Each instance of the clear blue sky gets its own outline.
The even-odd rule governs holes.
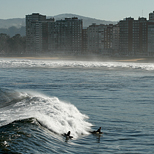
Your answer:
[[[0,19],[19,18],[23,18],[28,14],[34,13],[38,13],[49,16],[52,16],[65,13],[70,13],[98,19],[114,21],[118,21],[121,20],[126,17],[132,17],[136,19],[140,16],[141,17],[142,16],[148,18],[149,14],[149,13],[154,11],[154,0],[0,0]]]

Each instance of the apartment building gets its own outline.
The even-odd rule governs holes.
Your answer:
[[[87,33],[87,29],[83,29],[82,32],[82,53],[85,54],[86,54],[88,50],[87,49],[87,40],[88,38]]]
[[[111,24],[110,25],[106,25],[100,24],[102,25],[91,24],[87,29],[87,37],[88,35],[87,43],[87,47],[89,52],[93,53],[97,53],[105,55],[109,55],[114,53],[112,52],[116,49],[117,51],[119,48],[119,29],[117,25],[117,27]],[[112,40],[115,39],[117,40]],[[113,48],[116,47],[115,49]]]
[[[34,13],[31,15],[26,15],[26,51],[30,53],[34,53],[41,52],[42,50],[42,22],[45,21],[46,21],[46,16],[38,14],[39,13]]]
[[[154,55],[154,12],[149,14],[149,21],[145,18],[138,18],[138,20],[134,20],[134,18],[126,18],[122,20],[116,25],[104,25],[102,24],[98,25],[94,24],[90,25],[87,29],[83,29],[83,25],[82,20],[75,17],[73,18],[65,18],[64,20],[60,20],[54,21],[54,18],[46,19],[46,15],[41,15],[38,13],[34,13],[30,15],[26,15],[26,48],[27,52],[32,53],[40,53],[47,52],[60,54],[59,53],[79,54],[82,53],[89,53],[109,55],[114,54],[119,55],[139,56]]]
[[[87,28],[87,49],[89,53],[100,53],[104,52],[105,44],[105,31],[106,25],[96,25],[95,23],[91,25]]]
[[[66,18],[63,20],[57,20],[56,22],[52,23],[48,23],[48,41],[49,51],[51,51],[57,53],[61,53],[66,52],[76,54],[81,52],[82,50],[82,33],[83,25],[82,20],[75,17],[73,18]]]
[[[141,56],[147,55],[148,43],[147,44],[148,39],[147,26],[148,24],[147,19],[142,17],[142,18],[137,19],[139,20],[134,20],[133,23],[133,38],[132,47],[132,51],[134,55],[143,55]]]
[[[118,55],[119,53],[119,31],[120,29],[118,24],[114,25],[113,26],[113,34],[111,35],[113,35],[112,39],[112,43],[113,53],[114,54]]]
[[[148,55],[150,56],[154,56],[154,11],[151,13],[149,13],[148,29]]]
[[[99,26],[95,24],[90,25],[87,29],[87,49],[89,53],[98,53],[99,51],[99,32],[98,34],[99,30]]]
[[[148,25],[148,55],[150,56],[154,56],[154,22],[149,22]]]
[[[149,13],[149,19],[150,21],[154,21],[154,11],[151,13]]]
[[[108,54],[112,54],[113,48],[113,24],[110,24],[105,27],[105,31],[104,36],[105,36],[104,43],[104,48]]]
[[[127,18],[123,20],[122,20],[118,23],[119,25],[120,30],[119,32],[120,38],[119,40],[120,46],[119,46],[121,54],[126,55],[146,55],[148,50],[148,46],[147,41],[148,41],[147,24],[148,23],[146,19],[147,18],[139,18],[138,20],[134,20],[134,18]]]
[[[134,19],[132,18],[127,18],[123,20],[122,20],[118,23],[119,27],[119,38],[120,36],[119,42],[120,46],[119,47],[120,53],[126,55],[126,54],[130,54],[132,51],[132,24]]]
[[[65,18],[65,20],[60,20],[56,21],[55,22],[53,18],[49,19],[46,19],[46,16],[42,15],[38,13],[34,13],[30,15],[26,15],[26,48],[27,52],[31,53],[35,53],[52,52],[56,52],[54,53],[61,52],[80,53],[82,50],[82,33],[83,25],[82,20],[75,17],[73,18]]]

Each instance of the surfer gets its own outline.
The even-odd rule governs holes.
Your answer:
[[[100,128],[96,131],[93,131],[90,133],[95,134],[103,134],[103,132],[101,132],[101,127],[98,127]]]
[[[72,139],[73,137],[74,136],[70,136],[70,132],[71,133],[69,130],[67,134],[65,133],[64,132],[64,137],[66,137],[66,139]]]

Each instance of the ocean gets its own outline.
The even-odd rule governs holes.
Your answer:
[[[150,62],[102,61],[83,61],[43,59],[0,58],[0,147],[0,153],[29,154],[61,153],[76,154],[112,154],[127,154],[131,153],[144,154],[154,154],[154,63]],[[102,127],[103,135],[97,135],[90,133],[100,127]],[[68,140],[62,135],[70,131],[73,138]]]

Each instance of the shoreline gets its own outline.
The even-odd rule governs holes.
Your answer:
[[[11,56],[9,57],[3,56],[1,57],[0,56],[0,60],[2,58],[9,59],[22,59],[37,60],[67,60],[82,61],[103,61],[101,62],[106,61],[106,62],[108,61],[123,62],[154,62],[154,58],[152,57],[153,58],[148,57],[144,58],[130,57],[94,57],[96,56],[92,57],[77,57],[69,56],[71,57],[67,56],[62,57],[56,56],[41,56],[43,57],[39,56],[24,56],[26,57],[22,56],[21,57],[17,56]]]

